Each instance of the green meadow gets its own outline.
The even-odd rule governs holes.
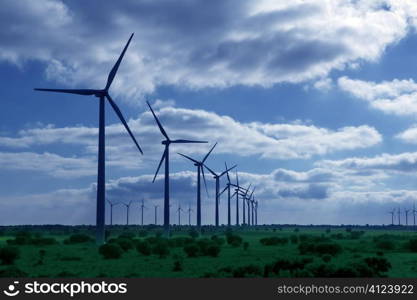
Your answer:
[[[170,238],[162,236],[160,228],[153,226],[115,226],[107,230],[107,242],[105,246],[99,247],[94,244],[94,227],[36,226],[27,227],[13,226],[0,229],[0,277],[189,277],[215,277],[219,278],[228,277],[417,277],[417,233],[412,228],[388,227],[375,228],[357,227],[276,227],[261,226],[248,228],[242,227],[229,230],[224,227],[216,230],[212,227],[204,227],[200,234],[186,226],[173,228]]]

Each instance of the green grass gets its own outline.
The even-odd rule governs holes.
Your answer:
[[[170,248],[170,254],[164,258],[160,258],[156,255],[144,256],[140,254],[134,248],[124,253],[120,259],[105,259],[99,254],[97,246],[92,242],[77,244],[64,244],[63,241],[68,237],[68,233],[56,232],[52,230],[45,232],[42,237],[55,237],[59,244],[45,246],[17,245],[20,252],[19,258],[15,261],[14,266],[26,273],[31,277],[180,277],[185,277],[224,276],[219,273],[219,269],[227,267],[235,268],[252,264],[263,268],[266,264],[270,264],[279,259],[295,259],[300,256],[297,244],[290,243],[282,245],[268,246],[260,244],[259,239],[266,237],[284,237],[308,235],[310,237],[329,237],[340,232],[345,237],[351,234],[343,229],[333,229],[327,233],[325,229],[309,228],[301,228],[296,233],[292,227],[274,231],[259,229],[233,231],[243,238],[243,242],[249,242],[249,248],[245,251],[243,246],[235,247],[225,244],[221,246],[221,251],[218,257],[201,256],[194,258],[188,258],[182,248]],[[390,277],[417,277],[417,252],[412,252],[405,246],[408,240],[417,237],[417,233],[412,231],[391,230],[365,230],[360,228],[352,231],[364,230],[364,234],[356,239],[339,239],[331,238],[329,242],[338,244],[344,249],[341,253],[331,258],[330,263],[336,266],[342,266],[369,257],[385,257],[393,267],[383,275]],[[390,240],[394,241],[395,248],[391,250],[382,250],[377,248],[373,239],[384,234],[388,234]],[[117,228],[111,231],[111,237],[116,237],[121,233],[129,231],[135,234],[135,239],[141,239],[138,235],[138,228]],[[0,238],[0,246],[5,246],[8,240],[14,238],[13,232],[6,230]],[[182,270],[177,272],[173,271],[174,263],[177,259],[181,262]],[[308,254],[317,263],[324,263],[320,256]],[[174,236],[189,236],[186,230],[182,232],[175,232]],[[45,251],[43,261],[39,264],[41,248]],[[199,237],[210,237],[215,233],[211,232]],[[0,271],[10,267],[2,264]],[[156,232],[150,231],[148,236],[154,236]],[[224,232],[218,232],[219,236],[224,237]],[[290,276],[284,272],[281,276]]]

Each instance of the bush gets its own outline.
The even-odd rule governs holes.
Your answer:
[[[73,244],[84,243],[93,241],[93,240],[89,235],[83,234],[72,234],[69,238],[64,240],[64,244]]]
[[[199,249],[200,250],[197,244],[193,243],[193,244],[186,245],[183,249],[185,253],[186,253],[188,257],[197,257],[199,253]]]
[[[260,243],[266,246],[272,246],[279,245],[283,245],[288,243],[288,238],[284,237],[283,238],[275,237],[270,237],[268,238],[264,238],[260,239]]]
[[[151,255],[152,251],[151,246],[148,241],[138,241],[136,245],[136,248],[139,253],[145,256],[147,256]]]
[[[332,256],[334,256],[342,252],[342,248],[339,244],[333,243],[320,243],[316,244],[314,243],[304,242],[298,245],[300,246],[298,247],[300,254],[304,255],[305,254],[312,254],[323,255],[328,254]]]
[[[217,236],[218,235],[213,235],[211,238],[211,240],[220,246],[221,246],[225,243],[225,239]]]
[[[146,237],[148,235],[148,231],[146,230],[139,230],[138,234],[140,238],[141,237]]]
[[[411,251],[413,252],[417,252],[417,239],[410,239],[407,244],[407,248]]]
[[[37,246],[42,246],[53,245],[58,243],[55,238],[49,237],[37,237],[39,238],[35,238],[31,239],[31,244]]]
[[[295,272],[296,270],[300,270],[304,269],[305,265],[310,263],[314,260],[312,258],[306,257],[307,258],[288,260],[290,259],[279,259],[274,263],[271,266],[271,271],[276,274],[279,275],[280,271],[288,271],[291,273]]]
[[[387,250],[393,250],[395,249],[395,245],[393,241],[386,239],[380,239],[375,241],[375,245],[378,249]]]
[[[28,277],[28,274],[25,272],[13,266],[14,267],[9,267],[0,271],[0,277],[3,278],[15,278],[24,277]]]
[[[121,234],[118,237],[118,239],[130,239],[130,240],[134,239],[135,235],[133,232],[125,232]]]
[[[250,277],[259,277],[262,275],[262,271],[260,267],[256,265],[248,265],[246,266],[238,267],[233,270],[233,277],[239,278]]]
[[[152,251],[153,254],[156,254],[160,257],[158,258],[163,258],[170,254],[170,249],[167,241],[163,239],[161,239],[153,246]]]
[[[234,247],[238,247],[242,244],[243,240],[241,237],[232,233],[228,233],[226,236],[227,243],[232,246]]]
[[[6,246],[0,249],[0,259],[2,260],[2,264],[7,265],[13,264],[15,260],[19,257],[19,249],[16,247],[10,246]]]
[[[209,256],[214,257],[218,257],[219,254],[221,250],[220,246],[216,244],[213,244],[209,246],[208,247],[206,251],[206,254]]]
[[[109,244],[105,244],[99,247],[99,253],[106,259],[117,259],[121,257],[123,252],[122,248],[117,244],[115,243],[107,243]]]
[[[172,247],[184,247],[184,246],[193,242],[193,239],[189,237],[176,237],[171,239],[170,238],[169,242]]]
[[[369,257],[364,259],[364,262],[374,271],[377,276],[382,276],[382,273],[389,271],[390,267],[391,269],[391,265],[390,263],[386,258],[380,257]]]
[[[116,241],[116,242],[120,247],[122,250],[126,252],[127,251],[134,248],[134,245],[132,240],[124,237],[120,238],[120,236]]]

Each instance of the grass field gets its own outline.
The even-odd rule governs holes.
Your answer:
[[[6,227],[2,230],[0,238],[0,257],[4,263],[0,266],[0,276],[5,277],[193,277],[383,277],[417,277],[417,233],[412,230],[367,229],[363,227],[354,229],[338,228],[288,227],[276,228],[261,227],[228,231],[208,229],[197,237],[191,237],[189,227],[177,228],[169,239],[160,237],[160,228],[132,226],[128,228],[121,226],[113,227],[109,232],[108,243],[111,247],[109,256],[121,256],[117,258],[104,258],[93,240],[93,227],[66,227],[48,228],[35,226],[30,228],[16,227]],[[17,259],[13,258],[13,251],[17,251]],[[87,236],[91,237],[90,241],[82,241]],[[76,234],[72,241],[68,239],[72,234]]]

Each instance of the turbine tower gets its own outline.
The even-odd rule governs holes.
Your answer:
[[[189,205],[189,207],[187,211],[188,213],[188,225],[191,226],[191,212],[194,210],[191,209],[191,205]]]
[[[251,224],[251,216],[250,211],[251,213],[250,206],[250,202],[254,192],[256,188],[257,187],[254,187],[249,197],[247,199],[246,197],[247,204],[248,220],[248,225],[254,225],[253,224],[253,223]]]
[[[400,206],[398,209],[398,213],[397,211],[398,215],[398,224],[400,227],[401,223],[401,215]]]
[[[204,163],[213,150],[217,144],[218,143],[216,143],[205,156],[201,161],[196,160],[186,155],[179,153],[178,154],[193,162],[195,164],[193,165],[197,167],[197,227],[199,231],[201,228],[201,183],[200,174],[202,174],[205,187],[208,196],[208,192],[205,178],[204,169]]]
[[[228,198],[228,202],[227,221],[228,219],[227,223],[230,228],[231,224],[231,192],[230,192],[232,184],[231,185],[230,177],[228,172],[228,168],[226,163],[225,161],[225,166],[227,178],[227,183],[225,188],[219,194],[219,198],[227,189],[228,193],[227,194]]]
[[[126,209],[126,214],[127,212],[126,219],[126,225],[129,225],[129,216],[130,206],[132,203],[132,201],[129,201],[129,203],[123,203],[121,204],[125,205]]]
[[[248,188],[249,189],[246,189],[239,187],[236,189],[237,194],[241,193],[240,194],[240,195],[242,198],[242,215],[243,219],[242,221],[242,225],[246,225],[245,211],[246,211],[245,203],[247,195],[251,187],[251,183]]]
[[[412,209],[413,217],[413,226],[417,225],[416,224],[416,212],[417,212],[415,208],[415,201],[413,204],[413,211]]]
[[[109,200],[106,201],[109,203],[110,207],[110,225],[113,225],[113,206],[120,204],[121,204],[120,202],[116,202],[114,203]]]
[[[160,205],[154,205],[154,224],[157,225],[157,210],[159,206]]]
[[[207,143],[207,141],[194,141],[181,139],[179,140],[171,140],[167,134],[159,120],[155,114],[149,102],[147,103],[151,111],[158,126],[160,131],[165,138],[161,143],[165,145],[165,149],[160,161],[154,177],[152,182],[154,182],[161,166],[165,160],[165,165],[164,198],[164,231],[167,236],[169,234],[170,216],[170,198],[169,194],[170,186],[169,188],[170,183],[169,178],[169,147],[171,143]]]
[[[181,223],[181,213],[183,210],[181,207],[180,203],[177,210],[178,214],[178,224],[180,227]]]
[[[216,173],[211,169],[208,166],[204,165],[208,171],[212,174],[214,178],[216,183],[215,184],[215,226],[218,227],[219,225],[219,201],[220,193],[219,195],[220,182],[220,178],[226,174],[231,170],[237,166],[235,165],[230,168],[219,174]],[[230,197],[228,199],[229,215],[230,213]],[[229,195],[230,196],[230,192]]]
[[[255,203],[255,225],[258,225],[258,209],[257,211],[258,207],[258,202],[257,200],[256,202],[254,197],[253,199]]]
[[[395,207],[393,210],[389,212],[391,214],[391,218],[392,222],[391,225],[394,225],[394,221]]]
[[[144,222],[143,223],[144,219],[144,209],[146,208],[144,204],[144,198],[142,198],[142,202],[140,208],[141,206],[141,226],[143,226]]]
[[[98,150],[98,164],[97,187],[97,200],[96,223],[96,243],[100,245],[105,242],[105,233],[104,229],[105,223],[105,99],[107,99],[110,104],[122,123],[140,152],[143,154],[142,150],[136,140],[116,103],[113,100],[109,94],[109,89],[114,79],[120,64],[133,36],[133,32],[122,52],[109,74],[106,85],[104,89],[48,89],[34,88],[38,91],[53,92],[74,94],[91,96],[95,96],[99,98],[99,127]]]
[[[406,226],[408,226],[408,215],[410,211],[411,210],[405,209],[407,210],[404,210],[406,221]]]

